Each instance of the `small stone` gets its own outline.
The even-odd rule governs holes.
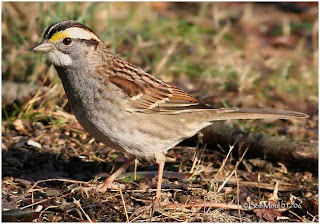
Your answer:
[[[87,138],[87,134],[85,133],[81,135],[81,139],[84,140]]]
[[[56,196],[60,196],[61,195],[61,191],[54,189],[47,189],[45,192],[48,197]]]
[[[21,131],[25,130],[22,120],[18,119],[14,121],[13,124],[15,128],[17,131]]]
[[[309,198],[313,196],[314,195],[310,192],[306,192],[304,196],[305,197]]]
[[[41,149],[42,148],[40,143],[36,142],[32,140],[28,140],[27,143],[27,145],[35,147]]]

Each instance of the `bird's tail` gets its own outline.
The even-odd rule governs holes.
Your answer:
[[[282,110],[270,108],[252,108],[248,109],[244,108],[222,108],[220,109],[215,109],[207,110],[207,111],[206,115],[210,117],[206,120],[213,121],[221,120],[238,119],[264,119],[268,118],[273,119],[299,119],[308,118],[309,116],[303,113],[299,112],[292,111],[286,110]]]

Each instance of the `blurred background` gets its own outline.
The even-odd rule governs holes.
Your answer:
[[[150,73],[168,82],[174,83],[202,100],[215,106],[272,107],[302,111],[317,120],[318,96],[318,70],[318,8],[316,3],[175,3],[166,2],[138,3],[75,3],[54,2],[46,3],[3,2],[2,15],[2,81],[3,119],[8,120],[17,116],[32,115],[38,110],[44,107],[51,112],[56,103],[63,108],[66,104],[62,88],[53,67],[46,63],[44,56],[31,51],[32,47],[41,40],[45,29],[53,22],[68,19],[75,19],[91,27],[112,50],[132,63],[141,67]],[[26,106],[27,100],[31,98],[36,91],[41,91],[36,99]],[[46,99],[43,94],[49,95]]]
[[[42,38],[43,33],[50,24],[61,20],[74,19],[92,28],[112,51],[148,72],[187,91],[199,99],[216,107],[269,107],[300,111],[311,116],[305,120],[224,121],[225,126],[270,136],[284,136],[285,141],[292,139],[316,144],[318,137],[318,3],[221,3],[190,3],[153,2],[147,3],[95,2],[2,2],[2,195],[2,208],[10,209],[29,208],[35,200],[47,209],[39,215],[32,211],[21,218],[18,213],[3,215],[6,221],[87,221],[75,211],[74,197],[80,201],[93,221],[112,221],[123,222],[127,220],[122,209],[122,200],[117,192],[93,197],[85,197],[77,191],[70,192],[74,185],[67,182],[49,182],[35,187],[35,181],[53,178],[68,178],[74,180],[97,181],[96,176],[100,173],[110,173],[125,161],[125,155],[94,140],[83,130],[71,113],[63,88],[54,68],[45,61],[44,55],[31,50]],[[313,221],[317,211],[318,190],[317,167],[313,165],[288,172],[286,166],[277,162],[280,157],[276,152],[276,160],[271,163],[264,158],[258,158],[258,164],[246,158],[242,161],[246,166],[239,166],[242,200],[248,197],[257,199],[273,197],[273,187],[280,182],[279,189],[281,198],[290,199],[293,194],[303,200],[309,207],[295,212],[300,216],[285,214],[292,221]],[[200,149],[200,160],[195,156],[199,151],[199,147],[178,146],[169,151],[165,169],[179,174],[170,184],[174,185],[162,193],[172,201],[184,203],[188,200],[209,200],[232,203],[239,190],[233,184],[222,194],[217,194],[215,185],[206,178],[216,178],[229,149],[219,144]],[[242,213],[239,219],[238,212],[205,209],[201,210],[185,210],[160,214],[154,221],[198,221],[219,222],[258,221],[262,219],[273,222],[279,214],[260,214]],[[124,192],[128,211],[141,207],[147,196],[153,196],[144,190],[152,188],[151,181],[143,179],[125,183],[131,189],[138,189],[142,186],[148,186],[140,191],[144,193]],[[179,177],[187,182],[190,176],[180,177],[186,173],[199,177],[191,189],[183,189],[183,193],[171,190],[182,186],[174,181]],[[242,180],[256,184],[258,176],[267,187],[260,192],[245,185]],[[225,178],[234,168],[238,158],[231,156],[222,172]],[[140,160],[138,170],[150,170],[150,165]],[[316,161],[318,157],[317,150],[311,157]],[[150,219],[142,216],[136,220],[145,221]],[[291,164],[291,168],[297,168],[299,164]],[[228,142],[229,147],[234,142]]]

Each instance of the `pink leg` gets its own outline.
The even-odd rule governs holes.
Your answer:
[[[153,202],[154,205],[159,203],[161,196],[161,190],[163,174],[165,161],[161,161],[159,164],[158,172],[158,176],[157,187],[155,198]]]
[[[124,163],[121,167],[105,180],[104,183],[98,186],[97,189],[100,192],[105,192],[110,186],[119,175],[125,171],[128,167],[136,158],[135,156],[132,156],[129,160]]]
[[[144,212],[150,212],[152,218],[152,215],[155,209],[156,209],[160,206],[161,190],[162,183],[163,173],[165,162],[166,161],[160,161],[158,167],[158,177],[156,194],[154,199],[152,203],[145,207],[142,207],[136,210],[131,216],[137,216]]]

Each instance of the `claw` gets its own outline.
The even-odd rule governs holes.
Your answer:
[[[100,184],[96,187],[96,191],[99,192],[104,193],[108,190],[107,189],[115,190],[119,190],[121,187],[121,190],[125,190],[126,186],[123,184],[112,182],[114,183],[109,183],[105,184],[107,183]]]

